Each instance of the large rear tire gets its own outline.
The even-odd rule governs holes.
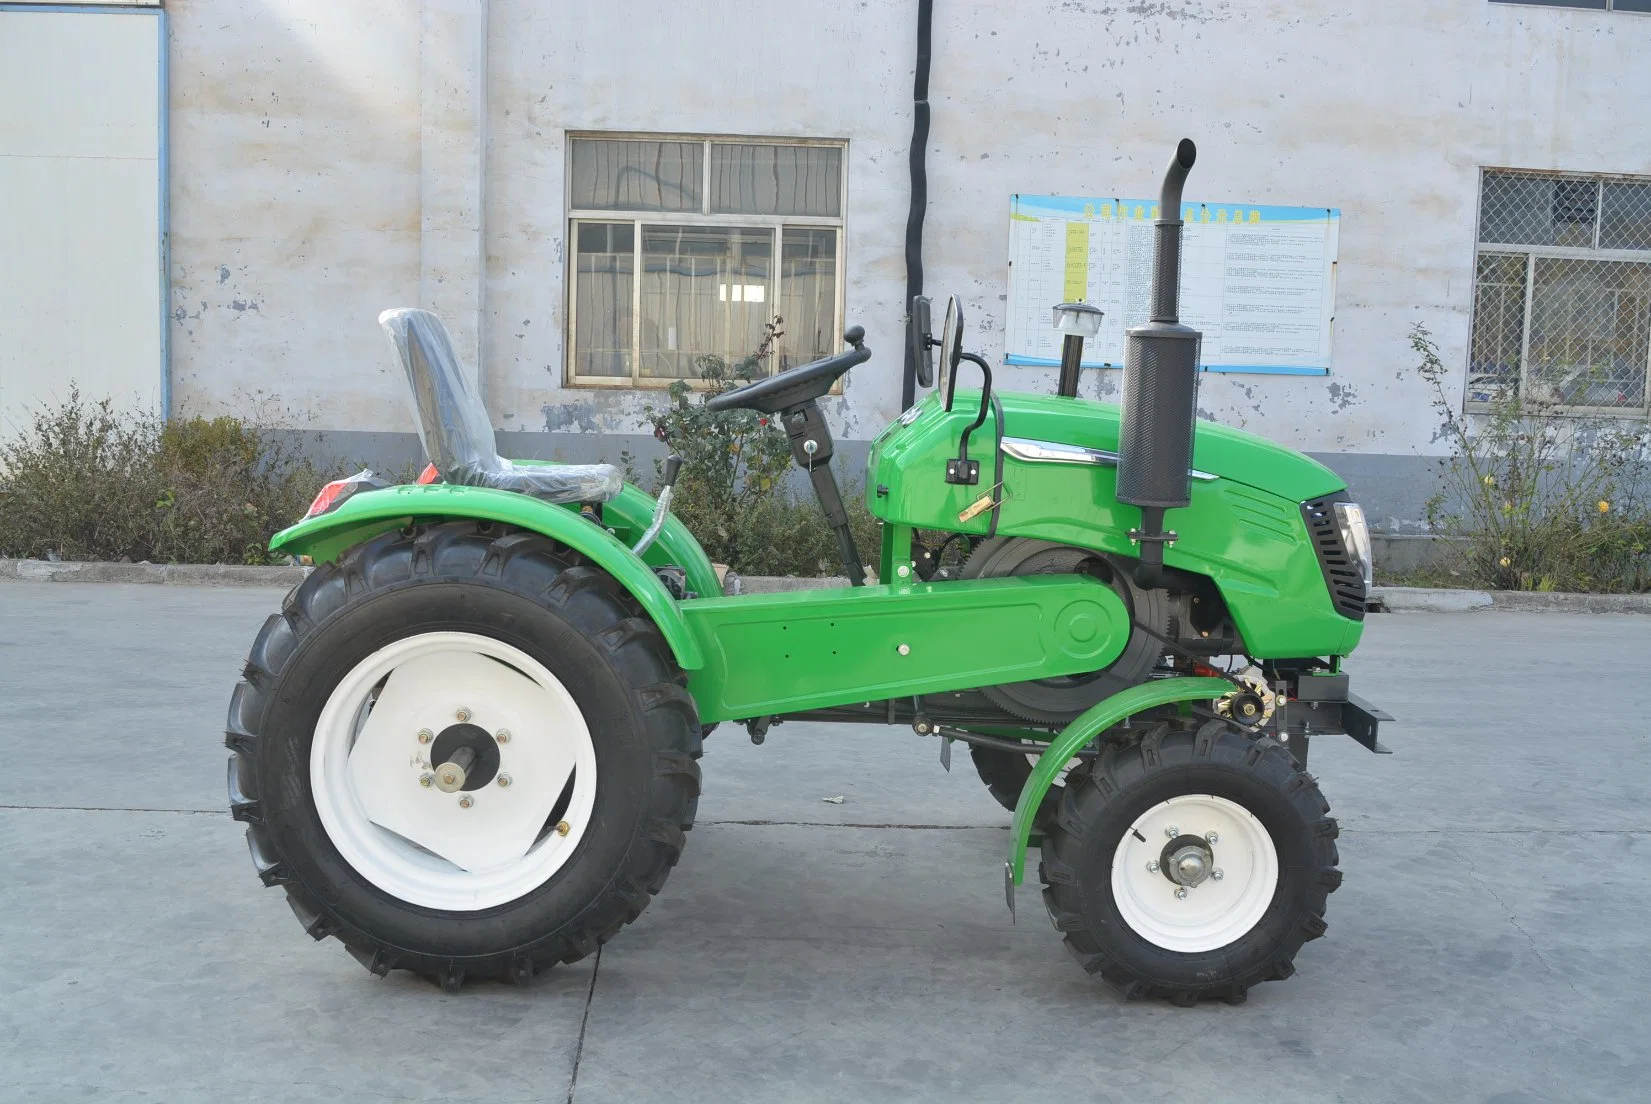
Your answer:
[[[230,706],[227,734],[231,812],[245,823],[254,865],[265,885],[280,885],[306,932],[318,940],[333,935],[369,970],[409,969],[455,991],[468,976],[524,981],[543,968],[585,957],[643,911],[680,855],[699,794],[700,725],[685,680],[661,634],[611,576],[543,536],[457,521],[385,534],[316,569],[259,632]],[[473,748],[475,761],[463,789],[444,793],[440,768],[460,744]]]
[[[1084,969],[1116,985],[1127,997],[1163,996],[1183,1006],[1210,997],[1239,1002],[1257,982],[1290,977],[1302,943],[1324,934],[1326,898],[1341,882],[1335,841],[1339,830],[1313,777],[1300,770],[1286,747],[1267,737],[1253,738],[1223,720],[1210,720],[1195,731],[1156,725],[1131,746],[1107,748],[1098,760],[1072,770],[1056,822],[1045,827],[1040,872],[1050,919]]]

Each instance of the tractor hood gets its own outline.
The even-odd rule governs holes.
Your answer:
[[[1321,463],[1260,436],[1220,424],[1201,420],[1197,423],[1193,451],[1193,469],[1260,489],[1294,502],[1307,501],[1345,489],[1345,481]],[[1005,436],[1117,452],[1122,411],[1118,404],[1048,395],[1000,392]],[[875,444],[879,453],[902,437],[927,436],[938,428],[937,423],[953,418],[969,421],[978,407],[979,392],[959,388],[953,415],[942,414],[938,395],[931,394],[887,430]],[[991,421],[976,440],[990,441]]]

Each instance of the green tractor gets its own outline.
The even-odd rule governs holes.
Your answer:
[[[960,740],[995,798],[1014,812],[1004,871],[1010,907],[1035,838],[1046,910],[1083,967],[1133,996],[1240,1001],[1254,983],[1289,976],[1301,944],[1324,933],[1326,897],[1339,883],[1336,822],[1305,764],[1311,736],[1346,733],[1376,752],[1380,712],[1351,695],[1343,661],[1360,640],[1371,564],[1365,520],[1334,472],[1254,435],[1195,420],[1198,332],[1178,323],[1181,188],[1196,153],[1182,141],[1161,194],[1151,321],[1129,331],[1122,407],[1077,398],[1074,355],[1054,396],[997,392],[986,361],[964,351],[962,314],[952,299],[938,340],[927,334],[926,303],[914,303],[914,342],[927,395],[877,437],[868,463],[866,503],[881,525],[875,586],[866,577],[831,468],[832,440],[817,401],[869,353],[856,326],[844,352],[717,395],[709,405],[778,417],[835,533],[851,588],[729,596],[697,540],[669,511],[675,458],[655,499],[609,468],[501,460],[487,415],[434,315],[402,309],[381,316],[406,371],[435,478],[396,487],[365,475],[331,484],[271,548],[317,565],[259,631],[228,710],[229,797],[264,885],[280,886],[309,936],[337,938],[370,971],[413,970],[452,991],[476,976],[519,980],[589,954],[641,914],[681,854],[700,791],[702,737],[719,722],[739,722],[756,743],[784,719],[901,725],[939,741],[943,763]],[[958,387],[964,362],[979,367],[981,388]]]

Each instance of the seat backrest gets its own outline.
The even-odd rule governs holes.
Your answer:
[[[446,327],[433,313],[417,308],[401,308],[384,311],[378,321],[390,338],[407,376],[420,438],[429,459],[448,482],[466,484],[485,484],[488,476],[500,472],[505,466],[498,455],[495,436],[479,393],[459,363]]]

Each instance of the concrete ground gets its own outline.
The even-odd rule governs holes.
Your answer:
[[[1382,733],[1396,755],[1376,758],[1342,737],[1314,743],[1314,769],[1341,820],[1344,885],[1331,899],[1329,936],[1304,949],[1295,979],[1257,987],[1244,1007],[1125,1003],[1070,961],[1029,889],[1015,926],[1003,906],[1000,874],[1006,822],[962,756],[950,775],[939,770],[936,745],[903,730],[784,724],[759,748],[725,726],[708,742],[699,825],[661,898],[598,956],[518,989],[486,982],[452,996],[404,974],[375,980],[335,943],[306,940],[277,892],[260,888],[224,804],[222,714],[247,643],[280,594],[270,590],[0,582],[0,932],[7,978],[0,1004],[0,1100],[228,1100],[705,1101],[1459,1101],[1644,1100],[1651,1069],[1644,1028],[1651,1005],[1651,852],[1646,799],[1651,753],[1643,702],[1651,617],[1487,612],[1375,616],[1354,669],[1356,689],[1402,718]]]

